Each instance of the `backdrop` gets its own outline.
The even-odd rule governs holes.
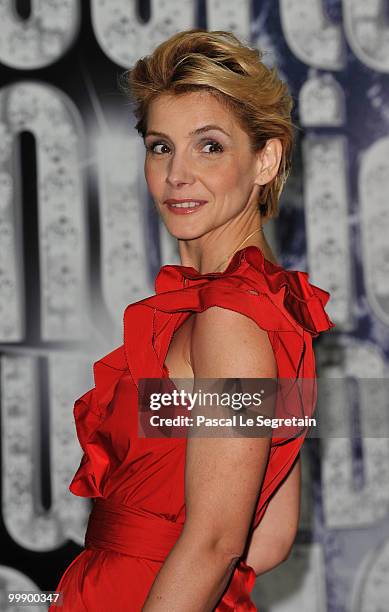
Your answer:
[[[173,240],[160,224],[149,197],[143,174],[144,150],[129,105],[117,86],[120,74],[172,33],[193,27],[230,30],[245,41],[266,51],[265,64],[276,65],[295,98],[294,120],[299,126],[293,172],[282,196],[280,217],[266,226],[266,233],[284,267],[308,271],[312,282],[332,293],[327,311],[337,327],[315,342],[319,375],[330,380],[351,378],[342,396],[329,394],[330,406],[339,414],[351,404],[350,436],[308,440],[303,449],[303,502],[300,527],[292,555],[282,566],[257,579],[253,597],[261,611],[282,612],[375,612],[389,610],[389,444],[387,435],[363,436],[364,416],[378,407],[386,414],[388,398],[380,385],[388,376],[389,332],[389,171],[389,12],[386,0],[223,0],[148,0],[36,0],[31,2],[0,0],[0,348],[1,386],[1,524],[0,607],[7,611],[7,591],[34,588],[54,590],[65,567],[81,551],[90,504],[67,490],[81,457],[72,415],[74,400],[93,386],[92,363],[122,343],[122,317],[125,306],[154,292],[153,282],[161,264],[179,263]],[[374,398],[357,392],[360,379],[378,379]]]

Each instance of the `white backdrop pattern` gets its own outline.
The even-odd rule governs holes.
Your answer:
[[[230,30],[247,42],[266,51],[265,63],[276,65],[295,97],[300,132],[294,170],[281,200],[281,217],[266,230],[284,266],[309,271],[311,281],[332,293],[327,312],[336,324],[336,332],[317,345],[317,358],[321,377],[388,378],[389,334],[389,12],[386,0],[205,0],[151,0],[142,4],[147,16],[141,15],[140,3],[133,0],[37,0],[31,3],[29,16],[22,18],[11,0],[0,0],[0,265],[1,509],[6,538],[25,551],[49,555],[70,541],[82,547],[88,511],[86,502],[71,495],[67,488],[81,458],[72,416],[73,401],[93,385],[91,364],[122,342],[122,314],[127,304],[152,294],[155,274],[163,263],[179,263],[173,242],[157,218],[146,189],[143,172],[143,146],[135,132],[126,101],[115,90],[117,75],[171,34],[194,26]],[[277,569],[257,579],[253,598],[262,612],[383,612],[389,610],[389,440],[384,438],[363,438],[355,449],[351,438],[330,438],[303,448],[303,501],[299,532],[291,557]],[[55,587],[12,564],[3,545],[0,572],[0,610],[8,610],[5,594],[8,590]],[[21,135],[32,135],[36,159],[36,184],[26,184]],[[344,397],[329,394],[324,400],[336,416],[350,400],[346,386]],[[387,398],[378,387],[375,407],[388,412]],[[36,237],[26,221],[36,200]],[[50,482],[50,507],[41,499],[45,483]],[[48,481],[42,473],[42,448],[46,448]],[[61,63],[74,50],[79,64]],[[81,34],[88,26],[93,37],[84,43]],[[28,324],[37,326],[39,338],[29,332]],[[75,85],[72,76],[82,70]]]

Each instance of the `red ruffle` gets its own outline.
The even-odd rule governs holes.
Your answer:
[[[223,272],[206,273],[202,274],[190,266],[172,265],[166,265],[161,268],[155,282],[156,297],[152,299],[151,305],[155,306],[159,303],[158,298],[161,294],[183,290],[185,286],[199,289],[199,285],[205,284],[205,288],[211,286],[208,281],[233,280],[236,288],[246,292],[250,290],[263,300],[272,302],[275,307],[273,314],[273,320],[264,321],[265,329],[285,329],[285,318],[290,324],[288,329],[300,327],[310,332],[314,336],[335,326],[324,309],[331,295],[324,290],[310,283],[308,273],[294,270],[286,270],[264,258],[262,251],[257,247],[251,245],[235,253],[227,269]],[[175,295],[167,304],[173,310]],[[181,300],[175,304],[175,310],[182,309]],[[189,283],[184,280],[188,279]]]
[[[103,444],[98,430],[109,413],[109,407],[119,381],[127,370],[123,347],[121,346],[93,364],[95,386],[78,399],[74,405],[73,413],[79,442],[83,450],[83,454],[80,465],[69,486],[69,490],[75,495],[86,497],[103,497],[102,489],[108,474],[112,458],[109,448]]]

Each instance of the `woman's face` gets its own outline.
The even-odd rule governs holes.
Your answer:
[[[258,215],[258,188],[253,188],[263,166],[263,160],[251,151],[249,137],[240,127],[233,114],[208,92],[192,92],[179,95],[163,94],[153,101],[149,107],[147,131],[145,137],[146,154],[144,170],[149,191],[169,232],[178,239],[190,239],[197,238],[243,215]],[[173,199],[206,202],[193,208],[176,208],[166,201]],[[268,182],[269,176],[261,184]]]

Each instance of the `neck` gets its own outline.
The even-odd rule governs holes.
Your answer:
[[[232,238],[226,236],[226,230],[221,229],[217,236],[206,236],[202,239],[182,240],[178,240],[179,252],[182,266],[191,266],[201,274],[212,272],[223,272],[227,267],[234,254],[241,249],[250,246],[256,246],[262,251],[265,257],[277,263],[275,258],[268,244],[262,226],[258,225],[247,229]]]
[[[217,267],[215,271],[219,271],[222,272],[226,266],[228,266],[231,259],[239,250],[245,246],[249,246],[250,245],[246,244],[254,235],[260,233],[258,232],[263,232],[263,228],[259,227],[254,230],[247,235],[239,244]]]

